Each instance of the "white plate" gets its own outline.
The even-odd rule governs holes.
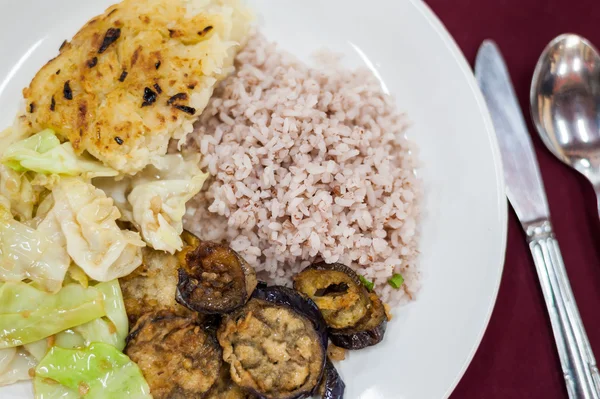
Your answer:
[[[494,304],[502,270],[505,244],[507,211],[499,155],[490,119],[469,67],[453,40],[430,10],[418,0],[328,0],[255,0],[265,33],[285,48],[303,58],[319,48],[325,47],[346,53],[348,64],[367,64],[376,73],[414,123],[409,134],[421,147],[420,157],[424,166],[420,172],[426,187],[425,219],[422,225],[422,265],[425,275],[423,288],[417,301],[399,310],[389,326],[384,342],[377,347],[353,353],[339,367],[347,385],[347,398],[377,399],[382,398],[443,398],[449,395],[469,363],[482,337]],[[112,0],[24,0],[18,1],[0,0],[0,35],[3,39],[0,48],[0,126],[9,125],[17,109],[21,90],[44,63],[56,54],[61,41],[72,36],[83,23],[106,8]],[[0,389],[1,398],[31,398],[29,383]]]

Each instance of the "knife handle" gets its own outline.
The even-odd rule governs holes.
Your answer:
[[[558,243],[554,236],[551,224],[548,220],[544,220],[525,227],[526,232],[548,311],[569,396],[572,399],[600,399],[600,374],[572,292]]]

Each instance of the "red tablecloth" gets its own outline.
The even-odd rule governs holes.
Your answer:
[[[500,398],[540,398],[549,399],[566,397],[562,375],[545,306],[529,251],[517,220],[512,210],[509,216],[508,245],[504,273],[497,303],[486,334],[467,372],[453,394],[452,399],[465,398],[489,399]],[[472,64],[479,45],[485,38],[492,38],[497,42],[506,59],[515,87],[529,124],[530,132],[534,132],[529,116],[528,93],[535,63],[546,44],[554,37],[562,33],[571,32],[581,34],[600,47],[600,0],[425,0],[444,23]],[[578,305],[597,358],[600,362],[600,227],[593,190],[585,179],[562,164],[547,151],[538,137],[534,135],[534,141],[549,201],[554,226]]]

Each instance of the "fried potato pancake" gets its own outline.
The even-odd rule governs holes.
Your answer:
[[[170,138],[181,139],[192,130],[192,125],[205,107],[216,83],[230,72],[235,54],[248,33],[251,18],[247,10],[236,0],[126,0],[107,9],[105,13],[91,20],[68,42],[64,42],[57,57],[48,62],[36,75],[29,86],[24,89],[25,113],[21,118],[22,128],[32,133],[51,127],[63,140],[69,140],[78,153],[86,151],[106,164],[124,173],[134,174],[148,164],[152,156],[165,154]]]

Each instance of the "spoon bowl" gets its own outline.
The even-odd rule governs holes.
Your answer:
[[[564,34],[551,41],[542,53],[535,69],[530,94],[532,118],[540,136],[548,149],[564,162],[577,170],[588,178],[594,186],[597,196],[600,196],[600,54],[586,39],[574,34]]]

